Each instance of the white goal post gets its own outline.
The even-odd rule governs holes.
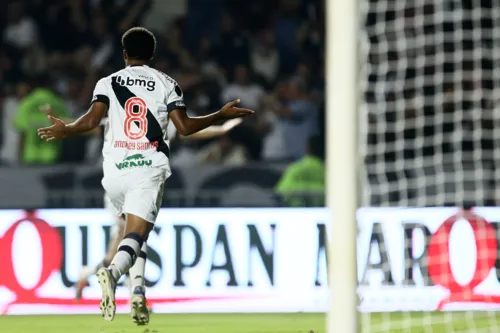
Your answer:
[[[326,195],[331,221],[331,234],[328,255],[329,270],[330,306],[327,322],[327,333],[358,333],[357,307],[356,244],[357,227],[356,223],[357,193],[358,152],[357,133],[357,99],[358,95],[357,82],[357,53],[358,33],[357,0],[327,0],[326,5],[326,36],[327,40],[326,63],[326,112],[327,182]]]

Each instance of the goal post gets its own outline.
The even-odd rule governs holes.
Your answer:
[[[326,116],[327,178],[326,197],[331,221],[330,238],[328,254],[328,265],[330,296],[330,308],[327,320],[327,333],[358,333],[357,307],[356,244],[357,226],[356,221],[357,197],[358,152],[357,127],[357,99],[358,95],[357,82],[357,52],[358,34],[357,0],[327,0],[326,5],[326,45]]]

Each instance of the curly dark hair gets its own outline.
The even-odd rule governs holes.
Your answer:
[[[156,47],[156,38],[152,32],[142,27],[134,27],[125,32],[122,37],[122,45],[126,52],[129,59],[132,59],[148,61],[152,59],[154,55]]]

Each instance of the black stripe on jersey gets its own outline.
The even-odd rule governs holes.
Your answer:
[[[163,138],[164,134],[159,123],[148,108],[146,117],[148,122],[147,129],[146,138],[151,142],[158,142],[157,151],[162,153],[169,157],[170,152],[168,146]],[[117,78],[115,75],[112,79],[112,88],[118,101],[122,108],[124,108],[126,101],[129,99],[137,96],[131,92],[128,88],[117,83]]]
[[[109,109],[109,99],[106,95],[98,94],[99,95],[95,95],[90,103],[90,106],[96,102],[100,102],[104,103]]]

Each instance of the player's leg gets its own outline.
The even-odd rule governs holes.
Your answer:
[[[149,323],[150,310],[147,305],[145,284],[145,267],[147,259],[147,246],[145,241],[142,247],[141,252],[134,265],[129,271],[131,280],[131,317],[134,323],[138,325],[145,325]],[[158,212],[161,206],[164,189],[164,182],[157,192],[157,194],[154,211]],[[156,219],[156,216],[150,218]]]
[[[118,250],[108,268],[102,268],[98,270],[97,275],[102,288],[102,299],[100,305],[102,314],[105,320],[111,321],[114,317],[116,309],[115,300],[115,296],[116,284],[119,279],[128,272],[135,262],[136,258],[140,255],[140,251],[153,225],[142,218],[129,213],[127,214],[124,236],[118,245]]]
[[[147,169],[129,173],[126,178],[130,178],[130,182],[125,179],[121,179],[121,185],[130,187],[125,192],[124,202],[121,208],[123,212],[127,214],[123,240],[119,244],[117,252],[108,268],[102,268],[97,272],[97,276],[101,285],[102,291],[102,299],[100,304],[101,312],[105,320],[109,321],[113,319],[116,311],[115,298],[116,283],[122,275],[126,274],[134,264],[136,260],[140,255],[141,248],[146,241],[155,221],[158,210],[157,204],[159,194],[166,179],[166,172],[159,169]],[[145,306],[145,297],[142,297]],[[106,185],[104,179],[102,185]]]
[[[146,242],[144,242],[141,249],[140,253],[135,262],[133,266],[129,269],[130,280],[131,294],[133,294],[135,290],[139,290],[143,293],[145,293],[145,281],[144,276],[145,272],[145,268],[147,257],[147,246]]]
[[[129,271],[131,287],[131,317],[134,323],[138,325],[145,325],[149,323],[149,313],[145,293],[145,280],[144,276],[147,257],[147,247],[146,242],[144,242],[139,255],[135,263]]]

